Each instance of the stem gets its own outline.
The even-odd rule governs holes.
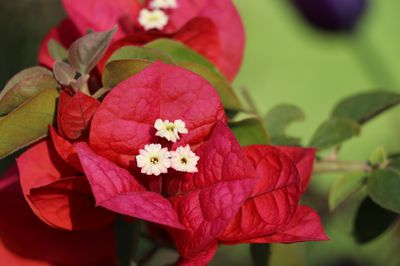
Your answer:
[[[271,253],[271,248],[270,244],[250,244],[250,252],[252,257],[253,263],[254,266],[268,266],[269,264],[270,257]]]
[[[372,168],[367,162],[363,161],[346,161],[328,160],[325,160],[321,161],[317,161],[314,166],[314,173],[316,174],[333,173],[342,173],[359,171],[364,172],[370,172],[373,170]]]

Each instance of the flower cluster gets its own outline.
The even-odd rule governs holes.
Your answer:
[[[169,152],[167,148],[163,148],[160,144],[147,144],[144,148],[139,151],[139,155],[136,156],[137,166],[141,168],[141,173],[149,175],[159,175],[168,173],[168,168],[174,168],[176,171],[193,173],[198,171],[196,166],[199,158],[191,149],[189,145],[179,147],[174,151]],[[185,126],[185,124],[182,120],[178,119],[173,122],[166,120],[157,119],[154,126],[157,129],[156,136],[163,137],[172,142],[176,142],[180,138],[179,134],[187,134],[188,130]]]

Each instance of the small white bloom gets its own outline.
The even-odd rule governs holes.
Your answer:
[[[153,10],[143,9],[140,11],[139,18],[139,22],[144,28],[146,30],[156,29],[161,30],[167,25],[169,18],[162,10],[157,9]]]
[[[167,139],[169,141],[175,142],[180,139],[179,133],[180,134],[186,134],[188,133],[188,129],[186,127],[185,122],[179,119],[174,121],[175,122],[170,122],[169,120],[165,120],[157,119],[154,125],[155,129],[157,129],[156,136],[162,137]]]
[[[177,0],[154,0],[150,3],[150,7],[156,9],[161,9],[176,8],[178,7]]]
[[[184,146],[186,147],[179,147],[175,150],[177,151],[172,151],[170,152],[171,156],[171,167],[177,171],[195,173],[193,172],[198,172],[198,170],[196,166],[200,158],[193,152],[191,150],[189,145]]]
[[[139,155],[136,156],[137,166],[141,169],[141,173],[149,175],[154,175],[158,176],[162,173],[167,173],[168,169],[172,166],[169,159],[170,157],[170,153],[166,148],[162,148],[161,144],[148,144],[150,145],[145,145],[144,149],[141,149]]]

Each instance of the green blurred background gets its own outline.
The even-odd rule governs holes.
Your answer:
[[[355,92],[381,88],[400,90],[400,45],[399,18],[400,1],[394,0],[372,1],[356,35],[337,34],[333,35],[317,31],[309,26],[287,0],[235,0],[243,18],[247,34],[247,46],[242,69],[235,82],[237,88],[244,86],[248,88],[263,114],[276,104],[283,103],[294,103],[303,109],[306,114],[306,120],[291,127],[289,132],[293,135],[303,137],[304,145],[308,142],[313,132],[328,115],[338,100]],[[321,201],[314,205],[322,215],[330,240],[329,242],[291,245],[277,245],[273,247],[272,265],[383,265],[396,266],[400,265],[400,259],[397,254],[400,249],[400,231],[395,226],[378,239],[364,246],[357,245],[351,236],[354,214],[362,196],[356,197],[350,202],[333,213],[328,212],[326,196],[337,175],[313,176],[310,192],[321,197]],[[18,0],[8,1],[2,0],[0,4],[0,25],[2,40],[0,44],[0,83],[2,87],[13,74],[26,67],[35,65],[38,46],[41,39],[51,26],[55,25],[65,16],[58,0]],[[378,118],[365,126],[360,137],[350,141],[344,145],[341,154],[341,159],[364,160],[377,146],[383,146],[390,152],[400,151],[400,109],[398,108]],[[224,247],[218,253],[212,265],[246,265],[250,262],[247,245],[232,247]]]

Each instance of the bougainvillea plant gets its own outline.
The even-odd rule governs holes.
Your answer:
[[[394,221],[399,210],[398,202],[386,200],[396,196],[397,156],[387,157],[381,149],[373,153],[369,162],[338,161],[337,156],[340,144],[359,133],[361,125],[400,102],[400,95],[388,92],[369,92],[346,99],[337,106],[331,117],[318,128],[308,147],[301,147],[299,139],[286,134],[286,126],[304,116],[296,106],[279,105],[262,118],[246,89],[238,96],[229,82],[239,68],[243,47],[243,29],[236,11],[230,1],[194,1],[152,0],[144,4],[134,1],[82,1],[78,4],[65,0],[64,5],[70,17],[59,26],[51,31],[41,46],[40,62],[47,67],[35,67],[24,70],[12,78],[0,94],[0,157],[18,158],[0,180],[0,263],[7,265],[124,265],[133,262],[139,265],[146,263],[159,248],[169,248],[177,251],[176,265],[206,265],[212,260],[219,245],[250,244],[254,265],[264,265],[269,253],[266,244],[328,240],[317,212],[299,202],[314,172],[352,172],[352,179],[345,176],[332,192],[329,203],[332,209],[344,201],[352,192],[367,185],[369,194],[359,212],[375,203],[386,219],[386,226],[366,238],[361,231],[356,231],[358,240],[366,242],[378,235]],[[331,148],[333,152],[325,157],[323,152],[316,159],[316,152]],[[222,9],[226,9],[226,16],[213,16]],[[354,171],[361,173],[354,178]]]

